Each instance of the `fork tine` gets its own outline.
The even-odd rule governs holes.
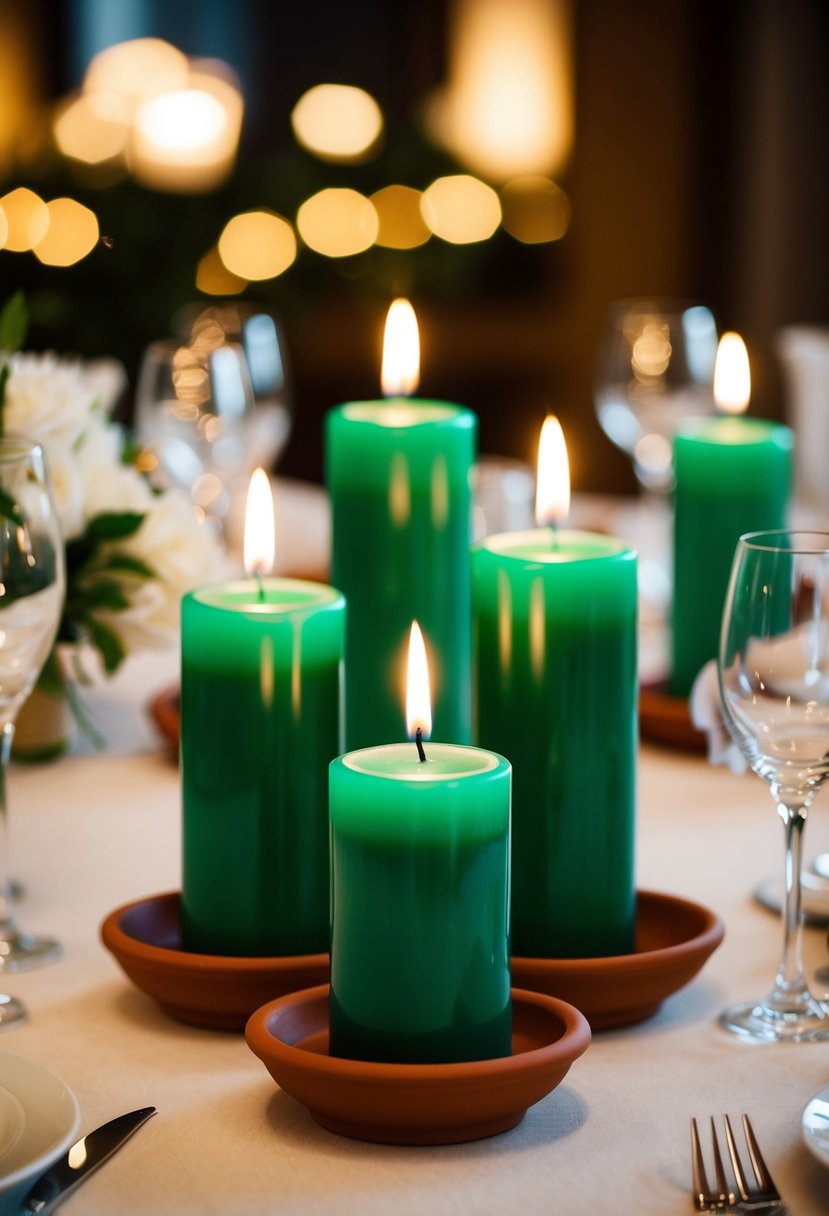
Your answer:
[[[742,1114],[743,1127],[753,1168],[759,1185],[779,1200],[779,1193],[765,1163],[747,1114]]]
[[[725,1175],[714,1118],[711,1116],[711,1130],[714,1166],[718,1196],[718,1200],[728,1204],[733,1201],[733,1196],[728,1185]]]
[[[724,1115],[724,1119],[728,1152],[742,1200],[747,1201],[749,1197],[748,1185],[737,1149],[732,1129],[728,1115]],[[750,1142],[746,1136],[749,1146],[749,1150],[755,1170],[756,1168]]]
[[[692,1182],[695,1201],[699,1210],[703,1210],[710,1201],[710,1191],[706,1175],[696,1119],[692,1117],[691,1122],[692,1161]]]

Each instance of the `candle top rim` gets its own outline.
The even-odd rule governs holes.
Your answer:
[[[713,446],[721,446],[724,439],[732,444],[739,443],[745,446],[762,445],[772,439],[780,445],[792,447],[794,442],[793,432],[786,424],[773,419],[761,418],[752,415],[722,412],[714,415],[686,418],[676,429],[675,440],[689,439],[702,443],[709,443]]]
[[[509,763],[502,757],[486,749],[458,744],[424,741],[423,745],[427,756],[426,763],[419,761],[415,742],[401,742],[354,750],[339,758],[339,762],[346,768],[364,777],[427,784],[481,777],[494,773]],[[409,762],[412,766],[404,771],[395,771],[393,765]],[[463,767],[464,759],[470,767]]]
[[[350,422],[384,430],[405,429],[416,427],[437,426],[448,422],[472,425],[474,414],[467,407],[451,402],[421,398],[397,396],[372,400],[342,403],[335,411]]]
[[[637,555],[635,549],[625,541],[612,535],[546,527],[516,532],[497,533],[486,537],[473,548],[480,550],[485,550],[501,557],[521,562],[530,562],[553,566],[571,563],[616,560],[635,560]]]
[[[308,580],[268,576],[261,579],[261,586],[267,598],[259,600],[260,581],[252,576],[236,578],[225,582],[208,584],[186,593],[190,599],[206,608],[224,611],[250,612],[255,615],[286,615],[290,613],[344,603],[344,597],[340,591],[328,585]]]

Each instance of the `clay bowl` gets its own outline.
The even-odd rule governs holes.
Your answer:
[[[171,751],[177,759],[180,740],[180,692],[178,686],[164,690],[156,695],[151,702],[149,708],[150,715],[163,738],[169,744]]]
[[[695,728],[691,718],[688,698],[670,696],[664,683],[641,685],[639,693],[639,719],[641,736],[648,741],[682,750],[703,753],[707,750],[706,735]]]
[[[582,959],[546,959],[513,957],[511,965],[512,982],[520,987],[553,995],[573,1004],[585,1014],[593,1031],[632,1024],[652,1016],[666,998],[680,989],[693,978],[723,939],[725,926],[716,914],[703,906],[675,896],[639,890],[637,899],[635,952],[629,955]]]
[[[351,1138],[389,1144],[432,1145],[471,1141],[504,1132],[520,1122],[527,1109],[559,1085],[573,1063],[589,1046],[590,1030],[585,1018],[568,1004],[541,994],[512,989],[513,1015],[512,1055],[484,1061],[429,1065],[375,1063],[328,1056],[328,985],[277,999],[254,1013],[248,1022],[245,1036],[252,1051],[260,1058],[278,1085],[307,1108],[315,1120],[326,1129]]]
[[[110,913],[101,926],[101,938],[134,985],[157,1001],[164,1012],[176,1020],[198,1026],[226,1030],[242,1031],[249,1016],[266,1001],[328,980],[329,962],[327,954],[278,957],[244,957],[214,956],[183,951],[181,941],[179,892],[170,892],[127,904]]]

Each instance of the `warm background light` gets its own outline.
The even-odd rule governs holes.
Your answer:
[[[536,523],[540,526],[556,524],[564,520],[569,512],[570,496],[569,466],[565,439],[560,424],[555,416],[549,415],[545,420],[540,433],[537,468],[535,512]]]
[[[502,227],[512,236],[523,243],[530,244],[550,242],[562,239],[570,223],[571,209],[569,200],[564,192],[548,178],[541,176],[526,176],[511,180],[501,189]]]
[[[49,226],[49,213],[43,200],[35,192],[23,187],[19,187],[0,198],[0,207],[4,212],[7,225],[7,232],[4,244],[5,249],[15,252],[29,251],[45,237]]]
[[[46,204],[49,220],[46,234],[33,246],[35,255],[43,264],[57,266],[69,266],[75,264],[90,253],[96,247],[99,237],[99,226],[96,216],[90,209],[73,199],[64,197],[55,199]]]
[[[521,174],[555,174],[567,160],[573,137],[572,46],[569,0],[457,0],[451,37],[450,82],[440,115],[447,143],[467,165],[490,179],[502,182]]]
[[[120,43],[106,48],[92,59],[85,74],[83,87],[86,94],[113,94],[125,99],[131,111],[144,101],[160,94],[180,90],[186,86],[189,72],[187,57],[171,44],[156,38],[143,38]]]
[[[245,570],[249,575],[258,574],[263,576],[269,574],[273,568],[275,552],[275,528],[273,496],[268,476],[262,467],[255,469],[250,479],[246,504],[243,557]]]
[[[377,238],[379,225],[376,209],[368,198],[356,191],[348,188],[329,188],[318,192],[301,205],[297,214],[297,227],[304,242],[314,251],[333,258],[355,255],[371,247]]]
[[[63,155],[88,164],[97,164],[120,157],[125,151],[129,130],[129,110],[123,98],[113,94],[83,94],[67,102],[59,109],[54,121],[55,141]]]
[[[218,249],[214,247],[204,254],[198,264],[196,275],[196,286],[198,290],[206,294],[215,296],[236,295],[243,291],[247,284],[247,280],[232,273],[225,266],[220,256]]]
[[[411,303],[406,299],[398,298],[390,305],[385,324],[381,376],[382,393],[386,396],[408,396],[417,389],[420,375],[420,348],[417,318]]]
[[[198,61],[192,65],[185,88],[157,95],[142,104],[135,113],[128,150],[129,167],[138,181],[154,189],[195,193],[214,189],[226,179],[233,166],[241,128],[243,105],[238,87],[228,78],[229,68],[217,61]]]
[[[750,370],[747,350],[742,338],[734,332],[727,332],[720,338],[715,362],[713,392],[718,409],[723,413],[736,414],[744,412],[748,407],[751,391]]]
[[[375,99],[362,89],[350,86],[334,84],[319,84],[304,94],[293,109],[291,121],[295,137],[300,144],[324,160],[335,162],[353,162],[364,160],[378,142],[383,126],[382,112]]]
[[[225,267],[234,275],[253,281],[271,279],[284,272],[295,261],[297,249],[296,239],[292,225],[284,218],[272,212],[257,210],[236,215],[226,225],[218,241],[218,250]]]
[[[8,222],[6,218],[5,212],[0,205],[0,249],[4,248],[8,233]]]
[[[408,655],[406,699],[406,721],[408,734],[413,737],[419,728],[426,738],[431,734],[432,724],[431,703],[428,664],[423,636],[417,621],[413,621],[411,626]]]
[[[453,175],[436,179],[423,194],[421,208],[424,220],[433,233],[445,241],[456,244],[465,244],[485,240],[492,236],[500,223],[501,208],[497,193],[483,182],[469,175]]]
[[[370,197],[377,212],[379,227],[376,243],[384,247],[398,249],[411,249],[422,245],[430,239],[431,234],[421,214],[421,192],[408,186],[393,184],[378,191]]]

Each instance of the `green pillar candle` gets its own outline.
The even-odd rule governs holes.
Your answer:
[[[342,751],[340,712],[345,606],[341,593],[327,586],[294,580],[266,578],[259,585],[253,578],[200,589],[184,596],[182,608],[181,752],[183,792],[182,930],[185,949],[213,954],[279,956],[324,952],[328,949],[329,895],[327,773],[330,760]]]
[[[635,774],[637,741],[636,554],[612,537],[545,529],[489,537],[473,550],[473,658],[476,690],[477,742],[508,754],[514,769],[512,902],[512,952],[521,957],[586,957],[624,953],[632,950],[635,900],[634,871]]]
[[[333,508],[332,581],[343,590],[348,602],[346,653],[348,673],[360,672],[359,682],[351,676],[346,681],[346,738],[349,749],[393,741],[405,735],[401,697],[405,666],[405,640],[412,617],[417,617],[430,640],[436,736],[452,743],[468,743],[471,738],[470,672],[471,665],[469,548],[471,541],[471,472],[474,461],[477,421],[472,411],[445,402],[392,399],[342,405],[329,413],[326,425],[327,481]]]
[[[364,1060],[422,1063],[485,1059],[511,1054],[509,944],[510,764],[500,756],[476,748],[425,742],[426,762],[420,762],[414,742],[360,750],[334,760],[330,770],[331,877],[331,1053]]]
[[[687,696],[700,669],[717,654],[723,607],[735,548],[741,533],[784,527],[791,479],[793,435],[787,427],[760,419],[724,415],[718,418],[689,420],[675,435],[674,593],[673,597],[670,690],[674,696]]]

